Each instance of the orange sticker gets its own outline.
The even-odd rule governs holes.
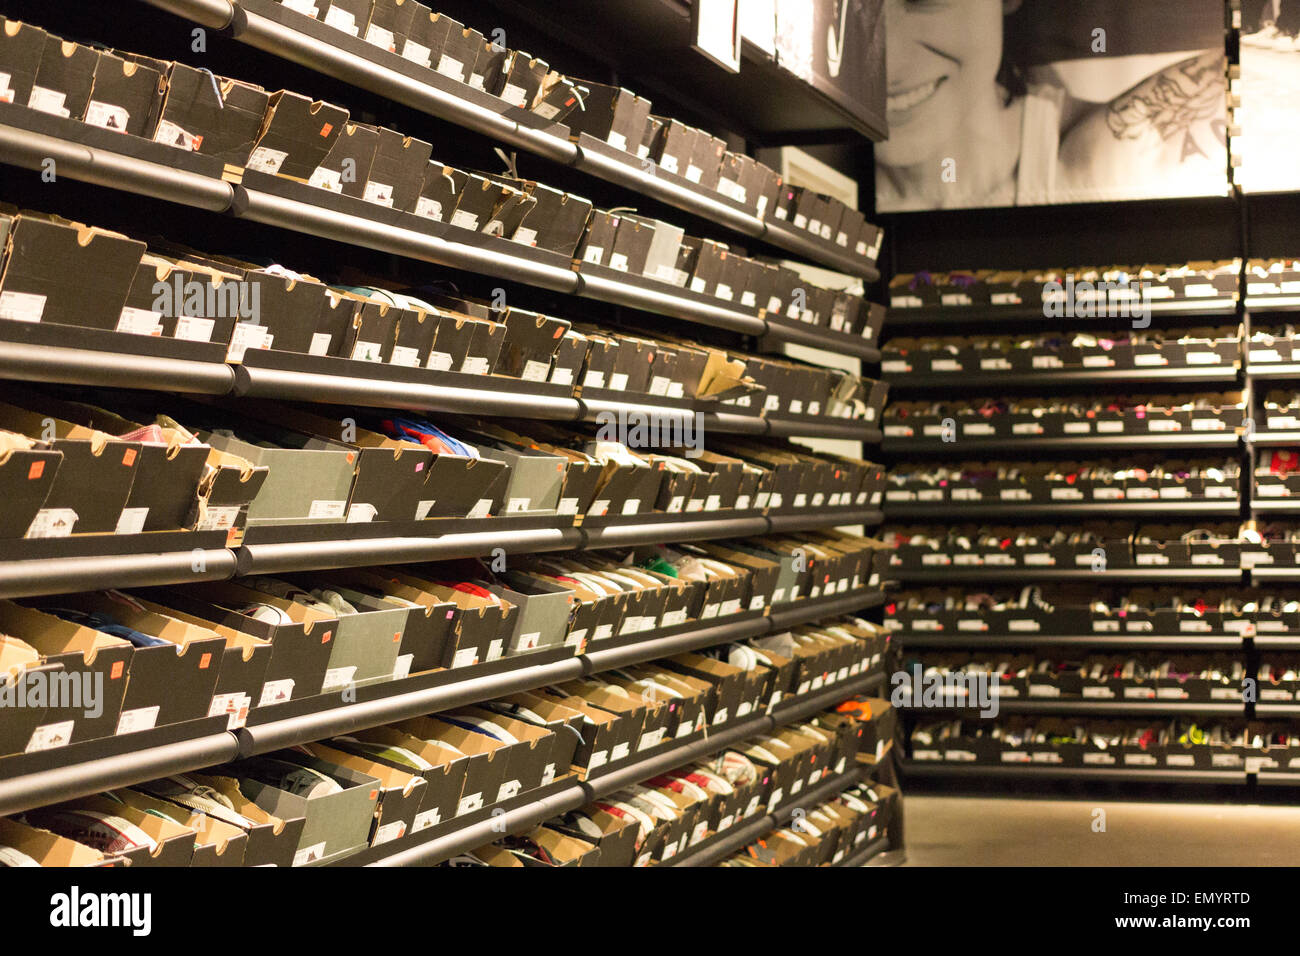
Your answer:
[[[559,338],[564,334],[565,328],[561,327],[556,329],[553,338]]]
[[[346,461],[350,464],[354,462],[355,454],[356,453],[348,451],[346,455]]]
[[[396,643],[400,642],[402,636],[402,632],[394,632],[393,642]]]
[[[322,636],[321,643],[324,644],[329,642],[332,636],[332,631],[326,631]]]
[[[378,789],[374,789],[370,791],[369,798],[371,800],[377,800],[378,796]]]
[[[31,463],[29,469],[28,480],[34,480],[39,478],[43,475],[45,460],[39,460]]]
[[[110,679],[115,680],[121,678],[124,668],[124,661],[117,661],[113,663],[110,674]]]
[[[200,659],[199,666],[199,670],[207,669],[211,662],[211,652],[202,655]]]
[[[328,136],[332,131],[333,127],[331,123],[325,123],[321,129],[320,135],[324,137]]]
[[[122,461],[123,465],[129,467],[133,465],[137,454],[136,449],[130,449],[130,448],[125,451]]]
[[[194,135],[192,138],[192,150],[197,151],[201,149],[203,139],[203,135]]]

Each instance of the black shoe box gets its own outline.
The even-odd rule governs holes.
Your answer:
[[[195,263],[175,262],[167,258],[146,254],[138,266],[117,324],[118,331],[140,331],[146,326],[160,330],[161,336],[223,344],[229,343],[238,315],[221,315],[222,309],[208,310],[205,303],[230,300],[224,292],[218,294],[213,280],[238,282],[240,277],[230,272],[227,278]],[[202,305],[196,309],[186,292],[197,287],[202,293]],[[170,307],[160,310],[155,308],[159,303]],[[169,290],[165,295],[160,283]]]
[[[370,44],[391,53],[397,53],[404,48],[407,35],[413,22],[416,5],[409,0],[371,0],[371,7],[367,23],[361,37]]]
[[[438,72],[452,79],[466,83],[470,82],[473,70],[477,63],[479,52],[485,41],[483,35],[473,28],[450,26],[441,47],[436,68]]]
[[[10,432],[0,434],[0,496],[8,505],[0,515],[0,539],[23,537],[45,502],[63,460],[62,455],[49,444]]]
[[[505,335],[500,353],[494,368],[495,373],[530,381],[543,382],[548,380],[557,347],[571,326],[569,322],[526,310],[512,308],[507,311],[504,319]]]
[[[701,148],[700,140],[708,137],[698,130],[674,119],[653,117],[660,125],[650,145],[649,157],[669,172],[687,178],[688,169]]]
[[[463,192],[469,181],[469,174],[449,166],[433,161],[426,165],[420,193],[414,211],[416,215],[442,222],[451,222]]]
[[[46,34],[41,58],[26,105],[34,109],[76,120],[83,120],[89,101],[100,53],[96,50],[50,34]]]
[[[145,244],[124,236],[76,223],[29,214],[20,214],[11,221],[0,283],[0,318],[116,330],[126,298],[145,250]],[[68,282],[68,276],[76,276],[78,281]]]
[[[635,153],[639,159],[651,158],[652,152],[662,133],[664,121],[654,116],[648,116],[646,121],[641,139],[640,145],[636,147]]]
[[[208,155],[233,166],[245,166],[261,130],[270,97],[261,87],[221,77],[174,62],[169,71],[167,92],[154,138],[158,142]]]
[[[150,137],[154,131],[161,111],[166,86],[162,73],[149,66],[101,51],[96,67],[92,93],[86,109],[85,119],[87,123],[142,137]]]
[[[392,729],[435,744],[449,745],[467,756],[464,784],[454,815],[459,816],[480,810],[495,803],[502,785],[506,783],[512,747],[495,739],[462,728],[431,716],[414,718],[390,725]]]
[[[44,51],[48,35],[42,28],[13,19],[0,17],[0,61],[7,75],[7,90],[0,93],[0,101],[27,106]]]
[[[592,204],[589,200],[534,182],[529,192],[534,202],[511,237],[516,241],[571,257],[581,241],[586,224],[591,214]]]
[[[718,284],[723,278],[728,251],[722,244],[709,240],[686,240],[683,247],[698,241],[699,245],[691,267],[688,287],[694,292],[707,295],[716,295]]]
[[[483,230],[491,220],[493,214],[506,196],[505,187],[478,173],[470,173],[461,193],[456,209],[449,221],[453,226],[477,232]]]
[[[30,751],[112,736],[116,733],[135,649],[126,641],[58,618],[38,610],[7,601],[0,601],[0,628],[6,634],[22,640],[42,656],[42,664],[59,668],[64,676],[74,679],[73,689],[94,685],[100,714],[88,717],[87,701],[71,695],[63,706],[50,706],[24,748]]]
[[[373,126],[348,122],[332,145],[325,159],[310,177],[310,184],[354,198],[363,199],[379,145],[379,130]]]
[[[509,51],[506,62],[503,64],[500,82],[496,89],[488,87],[488,91],[497,95],[512,105],[525,110],[531,110],[541,89],[549,70],[548,63],[521,51]]]
[[[407,212],[414,211],[416,200],[421,194],[432,149],[429,143],[380,127],[378,131],[378,144],[362,197],[370,202]]]
[[[469,85],[485,92],[494,93],[500,89],[511,52],[501,44],[486,40],[480,44],[476,60],[470,72]]]
[[[723,157],[726,152],[726,144],[723,140],[699,130],[696,142],[698,148],[693,152],[692,165],[687,169],[686,178],[697,183],[706,190],[717,191]]]
[[[586,93],[586,86],[557,73],[549,73],[545,79],[531,112],[553,124],[563,124],[571,114],[580,109]]]
[[[281,90],[271,95],[263,127],[248,162],[248,168],[263,172],[285,175],[305,181],[324,163],[333,145],[348,122],[349,114],[346,109],[321,101],[314,101],[297,93]]]
[[[782,177],[774,170],[762,163],[755,162],[758,179],[755,197],[758,217],[764,219],[775,219],[782,218],[775,214],[784,191],[784,183]]]
[[[586,91],[582,98],[581,108],[572,112],[564,120],[574,137],[584,133],[626,152],[630,143],[635,150],[644,127],[644,120],[649,114],[649,102],[622,88],[584,81],[583,86]]]
[[[406,41],[402,48],[403,58],[435,70],[439,67],[443,50],[451,33],[462,33],[464,26],[447,15],[435,13],[421,4],[415,4],[407,30]]]
[[[611,248],[607,265],[617,271],[630,273],[637,276],[643,275],[654,236],[655,226],[654,221],[624,213],[618,217],[613,244]]]
[[[500,190],[498,201],[480,230],[485,234],[511,240],[536,203],[523,182],[515,180],[507,180],[502,177],[491,176]]]
[[[575,257],[583,262],[598,265],[609,265],[620,217],[612,213],[596,209],[591,212],[584,234],[575,252]]]

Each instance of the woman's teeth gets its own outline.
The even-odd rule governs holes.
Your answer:
[[[887,111],[900,111],[909,109],[921,103],[934,94],[946,77],[941,77],[933,81],[900,93],[887,96]]]

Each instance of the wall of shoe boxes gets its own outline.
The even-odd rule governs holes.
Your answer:
[[[941,517],[947,524],[888,526],[880,535],[893,549],[883,563],[904,585],[886,606],[886,624],[909,650],[907,664],[932,675],[997,674],[1003,713],[993,722],[956,714],[919,716],[911,732],[912,760],[930,763],[1222,770],[1265,774],[1300,768],[1300,738],[1288,710],[1298,699],[1292,640],[1300,634],[1300,605],[1287,570],[1297,568],[1295,533],[1286,519],[1268,520],[1296,493],[1295,394],[1289,388],[1292,330],[1285,320],[1300,281],[1296,261],[1276,259],[1125,268],[900,275],[891,282],[891,321],[902,320],[882,347],[883,374],[897,392],[917,388],[917,400],[892,403],[884,418],[885,448],[928,458],[891,464],[885,499],[887,517]],[[1045,285],[1145,281],[1148,311],[1132,321],[1115,300],[1076,298],[1068,315],[1044,296]],[[1099,577],[1076,587],[1059,579],[1082,572],[1119,573],[1140,584],[1124,587]],[[1015,389],[1002,397],[964,398],[983,383]],[[963,573],[971,584],[942,586],[944,571]],[[997,575],[1019,572],[1032,579],[1008,588]],[[1002,522],[961,521],[966,507]],[[1161,572],[1181,572],[1183,584],[1160,586]],[[1126,507],[1148,520],[1118,521]],[[1108,705],[1132,716],[1102,717]],[[1146,448],[1129,436],[1153,436]]]
[[[895,732],[889,704],[868,699],[781,721],[801,700],[883,668],[889,633],[861,617],[834,617],[781,629],[755,625],[748,639],[540,686],[511,695],[0,818],[0,858],[6,865],[302,865],[336,861],[450,832],[521,800],[612,771],[771,712],[771,729],[457,859],[459,865],[652,865],[777,810],[828,776],[845,779],[806,809],[810,825],[773,826],[725,865],[816,865],[841,861],[885,832],[899,793],[846,770],[879,762]],[[104,688],[96,713],[27,699],[0,724],[0,778],[27,771],[41,752],[199,722],[226,728],[348,705],[348,695],[459,670],[467,680],[493,661],[575,655],[695,626],[751,618],[835,594],[871,595],[873,538],[823,531],[511,557],[505,571],[483,560],[303,571],[197,584],[107,590],[0,601],[5,696],[22,695],[45,679],[69,676]],[[168,530],[225,531],[228,547],[256,527],[360,523],[436,521],[555,514],[558,528],[606,515],[878,506],[885,481],[881,466],[743,438],[716,439],[692,457],[630,448],[578,427],[252,401],[7,383],[0,411],[0,482],[10,503],[0,536],[88,541]],[[676,338],[630,334],[461,296],[322,282],[313,275],[8,207],[1,209],[0,319],[216,345],[204,358],[239,365],[251,350],[270,350],[616,392],[726,404],[732,412],[879,421],[884,384],[784,358],[765,358]],[[86,46],[13,20],[0,22],[0,62],[8,75],[4,118],[34,128],[45,115],[72,142],[111,129],[113,151],[156,159],[162,143],[179,168],[215,176],[272,175],[366,201],[449,227],[510,239],[517,244],[716,298],[745,313],[876,339],[884,310],[657,220],[594,209],[586,199],[533,182],[434,163],[427,142],[352,120],[344,108],[135,54]],[[873,261],[881,235],[854,210],[795,186],[701,131],[650,113],[645,98],[561,75],[527,53],[497,50],[478,33],[413,3],[346,1],[277,10],[290,21],[302,11],[391,52],[611,146],[766,217]],[[157,308],[158,283],[175,296],[172,309]]]

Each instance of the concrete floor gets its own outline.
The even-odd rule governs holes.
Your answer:
[[[1018,865],[1061,866],[1291,866],[1300,864],[1300,807],[1228,806],[1213,804],[1119,802],[1099,799],[1087,801],[990,797],[951,797],[908,794],[904,799],[906,829],[907,865],[912,866],[995,866]],[[1097,809],[1104,810],[1105,832],[1093,832]]]

